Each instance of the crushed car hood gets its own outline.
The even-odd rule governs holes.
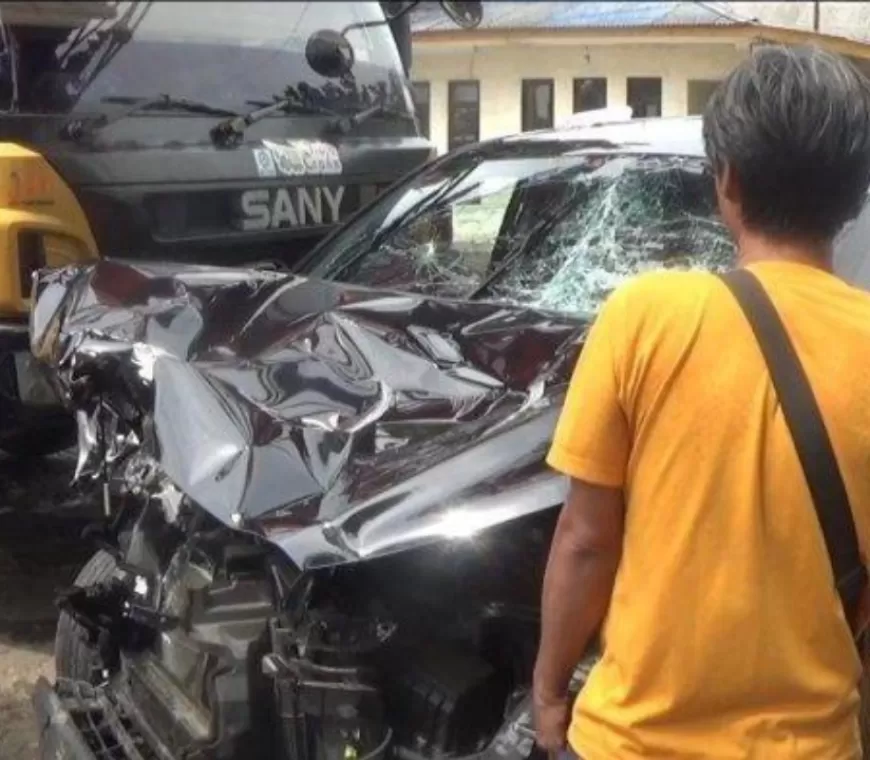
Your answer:
[[[492,303],[451,301],[251,270],[102,261],[93,266],[43,272],[38,278],[31,326],[33,353],[53,368],[66,401],[77,411],[80,429],[79,479],[105,474],[130,480],[132,471],[159,473],[143,482],[155,492],[168,483],[229,527],[258,533],[280,547],[300,568],[320,567],[376,556],[448,537],[467,537],[486,527],[559,504],[564,495],[564,480],[546,468],[544,457],[587,323],[557,314]]]

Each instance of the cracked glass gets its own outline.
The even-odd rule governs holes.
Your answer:
[[[561,156],[450,161],[396,189],[334,239],[315,274],[373,287],[390,288],[444,297],[489,300],[578,314],[594,313],[612,290],[630,276],[657,269],[724,271],[733,264],[734,246],[717,213],[712,179],[702,158],[670,155],[583,154]]]

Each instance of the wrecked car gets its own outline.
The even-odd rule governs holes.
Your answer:
[[[438,757],[528,758],[534,751],[529,690],[538,634],[540,584],[565,482],[543,463],[570,375],[591,320],[607,294],[623,279],[654,267],[727,269],[735,252],[716,212],[712,179],[704,161],[698,120],[685,119],[534,133],[467,147],[428,164],[380,197],[314,250],[303,277],[263,271],[99,261],[90,267],[43,273],[38,280],[32,323],[33,353],[52,368],[80,427],[79,480],[103,490],[106,519],[91,535],[100,548],[60,601],[56,684],[40,680],[35,695],[43,756],[137,760],[256,757],[301,760],[419,760]],[[588,660],[578,668],[576,687],[582,684]]]

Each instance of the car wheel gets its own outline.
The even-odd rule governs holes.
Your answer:
[[[82,681],[91,681],[94,668],[98,663],[96,650],[89,645],[85,630],[66,612],[62,612],[59,618],[55,642],[56,676],[60,678]],[[82,568],[76,578],[74,584],[79,587],[92,586],[109,579],[112,575],[117,565],[115,558],[107,552],[100,550]]]

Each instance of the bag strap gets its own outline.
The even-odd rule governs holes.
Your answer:
[[[868,575],[862,560],[848,495],[822,415],[803,367],[776,309],[759,280],[749,270],[741,269],[729,272],[721,276],[741,307],[752,328],[766,363],[809,488],[832,567],[837,589],[850,627],[855,631],[857,613]]]

